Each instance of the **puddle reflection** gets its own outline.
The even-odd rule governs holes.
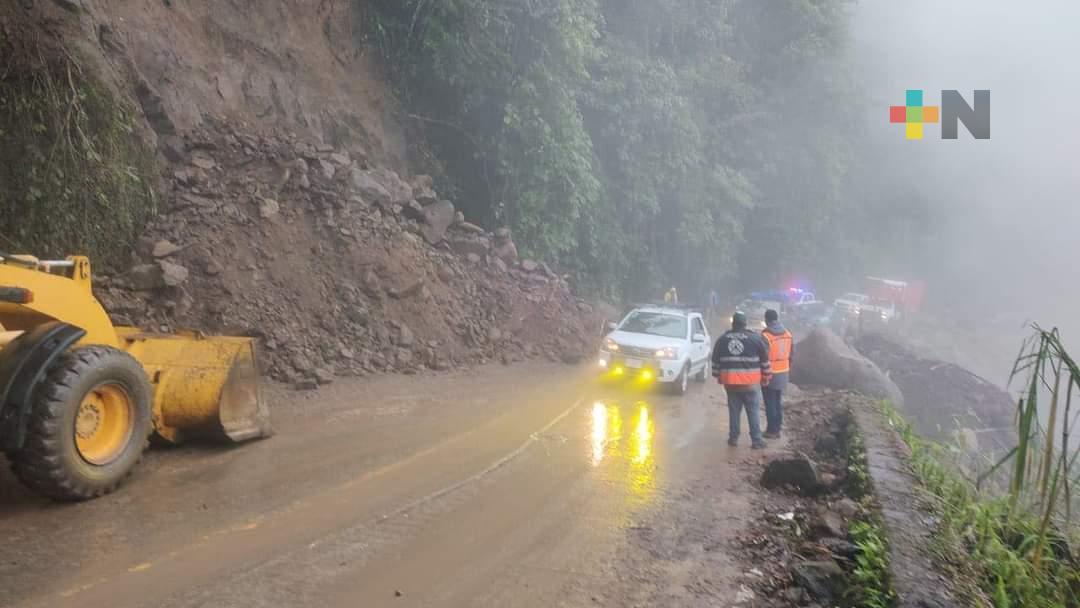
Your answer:
[[[655,440],[656,432],[651,405],[643,400],[629,405],[611,401],[598,401],[593,404],[590,415],[590,461],[594,467],[600,467],[606,460],[613,476],[618,476],[618,465],[626,466],[625,475],[626,486],[636,501],[648,500],[652,495],[656,486]],[[626,426],[630,430],[624,438],[623,424],[624,414],[630,423]]]

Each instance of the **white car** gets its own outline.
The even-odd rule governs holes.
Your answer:
[[[899,316],[899,312],[894,302],[882,299],[870,298],[867,302],[861,305],[859,312],[860,316],[870,321],[880,321],[886,323],[897,320]]]
[[[834,308],[843,315],[854,315],[858,314],[861,307],[869,301],[870,297],[866,294],[854,293],[847,293],[834,301]]]
[[[599,366],[604,373],[635,377],[642,381],[656,381],[675,394],[685,394],[689,378],[693,376],[699,382],[705,382],[711,374],[711,341],[702,316],[699,312],[672,306],[635,307],[620,323],[609,326],[610,332],[604,339],[599,355]]]

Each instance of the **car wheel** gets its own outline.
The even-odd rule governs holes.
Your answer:
[[[678,377],[672,382],[667,385],[668,390],[670,394],[682,396],[687,392],[690,368],[688,362],[682,369]]]
[[[699,383],[705,383],[708,379],[711,374],[711,361],[707,358],[700,372],[695,375],[695,381]]]

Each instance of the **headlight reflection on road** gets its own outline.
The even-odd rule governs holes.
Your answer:
[[[601,402],[597,402],[593,404],[592,413],[592,427],[591,432],[592,462],[593,466],[597,466],[602,462],[606,448],[608,429],[608,418],[607,407]]]
[[[609,451],[616,451],[622,432],[622,423],[620,411],[617,405],[608,405],[601,401],[594,403],[591,414],[591,428],[590,437],[592,466],[599,466]]]
[[[593,468],[604,464],[614,475],[612,479],[625,478],[631,501],[637,503],[647,502],[654,493],[656,485],[655,440],[655,425],[650,405],[642,400],[630,407],[598,401],[593,404],[590,414],[590,458]],[[629,421],[627,437],[623,443],[622,414],[624,407],[632,417]]]
[[[641,403],[639,409],[638,418],[635,428],[634,442],[635,448],[634,464],[641,465],[647,463],[651,456],[652,452],[653,429],[647,404]]]
[[[629,483],[632,500],[637,503],[646,503],[653,497],[656,485],[656,466],[654,452],[655,430],[653,420],[650,414],[649,404],[642,402],[638,404],[638,410],[632,440],[632,454],[630,458]]]

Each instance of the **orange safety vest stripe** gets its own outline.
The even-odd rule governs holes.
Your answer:
[[[754,369],[722,370],[719,373],[719,382],[726,385],[748,385],[759,384],[762,380],[762,374],[760,368],[752,368]]]
[[[790,371],[790,357],[792,341],[792,336],[789,331],[785,330],[784,334],[778,336],[764,331],[764,335],[769,344],[769,357],[773,373],[785,373]]]

